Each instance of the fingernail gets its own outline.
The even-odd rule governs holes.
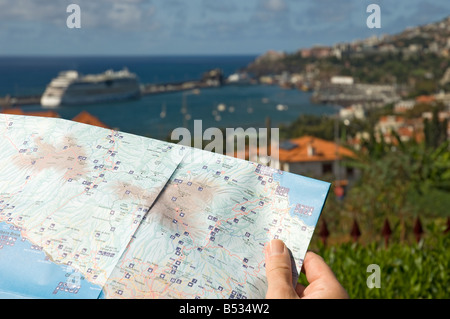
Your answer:
[[[274,255],[278,255],[283,253],[285,248],[285,246],[283,242],[279,240],[272,240],[269,244],[269,255],[273,256]]]

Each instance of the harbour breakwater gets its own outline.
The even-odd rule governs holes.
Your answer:
[[[193,81],[178,82],[170,83],[159,83],[141,84],[140,86],[141,96],[156,94],[176,92],[200,89],[211,87],[221,87],[225,82],[224,76],[222,70],[218,69],[213,69],[204,73],[201,79]],[[0,109],[5,108],[40,104],[41,95],[23,95],[15,96],[7,95],[0,98]]]

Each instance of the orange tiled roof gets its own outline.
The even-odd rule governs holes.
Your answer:
[[[407,138],[412,138],[414,135],[414,131],[412,127],[401,127],[399,128],[398,128],[397,132],[400,136],[409,137]]]
[[[392,122],[401,123],[405,121],[405,118],[401,116],[393,115],[384,115],[386,116],[381,116],[379,119],[379,123],[383,123]]]
[[[96,117],[92,115],[86,111],[83,111],[80,113],[71,120],[82,123],[96,126],[104,128],[109,128],[107,125],[102,122]]]
[[[333,142],[324,140],[313,136],[304,136],[299,138],[289,140],[290,149],[284,149],[282,144],[280,145],[279,156],[280,161],[285,162],[301,162],[324,161],[331,161],[345,157],[354,157],[356,156],[354,152]],[[311,153],[311,146],[314,151]]]
[[[434,96],[430,96],[422,95],[415,98],[416,102],[421,103],[430,103],[435,101],[435,97]]]
[[[18,115],[37,116],[42,117],[49,117],[58,118],[59,114],[53,111],[43,111],[25,112],[19,108],[8,108],[6,109],[1,110],[1,113],[7,114]]]

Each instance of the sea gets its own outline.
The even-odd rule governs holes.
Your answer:
[[[22,236],[19,229],[8,223],[4,222],[0,222],[0,299],[32,298],[59,299],[93,299],[98,298],[101,292],[101,287],[89,282],[78,272],[69,266],[55,263],[51,261],[39,246],[33,244]]]
[[[266,119],[270,117],[272,127],[290,124],[302,114],[314,114],[318,115],[333,114],[337,111],[332,106],[312,104],[310,100],[311,93],[266,85],[226,85],[221,87],[201,89],[198,95],[184,92],[163,93],[145,96],[138,100],[109,103],[63,107],[53,109],[64,119],[71,119],[84,110],[89,112],[110,127],[128,133],[165,140],[167,140],[173,130],[186,124],[193,130],[193,120],[202,120],[203,131],[210,127],[225,128],[251,127],[258,128],[266,127]],[[219,67],[227,77],[246,66],[255,59],[255,56],[199,56],[97,57],[0,57],[0,97],[8,95],[15,96],[38,95],[43,93],[47,84],[63,70],[76,70],[84,74],[102,73],[107,69],[120,70],[125,67],[138,75],[141,83],[170,83],[194,80],[199,80],[204,72]],[[51,262],[39,248],[21,236],[21,232],[5,222],[0,222],[0,288],[0,298],[97,298],[102,288],[84,280],[73,268]],[[38,111],[44,109],[39,105],[22,106],[23,111]],[[182,109],[184,99],[190,119],[188,123],[184,123]],[[77,279],[80,289],[70,286],[73,278]]]
[[[95,116],[109,127],[128,133],[159,139],[167,140],[174,129],[185,125],[193,132],[193,120],[202,120],[202,130],[210,127],[225,128],[266,128],[266,118],[270,118],[272,128],[290,124],[302,114],[314,114],[318,115],[335,113],[336,109],[331,106],[310,103],[311,93],[268,85],[225,85],[220,87],[201,89],[196,95],[189,92],[176,92],[147,95],[138,100],[99,104],[61,107],[54,109],[62,119],[71,119],[84,110]],[[256,56],[247,55],[243,56],[146,56],[118,57],[106,56],[84,57],[53,57],[49,56],[29,57],[0,57],[0,97],[8,95],[15,96],[38,95],[43,93],[47,84],[63,70],[76,70],[83,74],[91,74],[100,73],[110,69],[117,71],[126,67],[131,72],[136,73],[142,84],[167,83],[200,80],[204,72],[217,68],[221,69],[226,77],[242,69],[254,60]],[[34,111],[43,110],[40,105],[22,106],[24,111]],[[184,115],[182,111],[183,100],[187,107],[188,121],[183,120]]]

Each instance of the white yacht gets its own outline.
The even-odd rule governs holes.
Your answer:
[[[141,90],[137,76],[126,69],[116,72],[109,70],[101,74],[81,75],[76,71],[63,71],[55,78],[50,82],[41,98],[41,105],[45,108],[55,108],[61,105],[71,105],[88,104],[136,98],[140,97]]]

